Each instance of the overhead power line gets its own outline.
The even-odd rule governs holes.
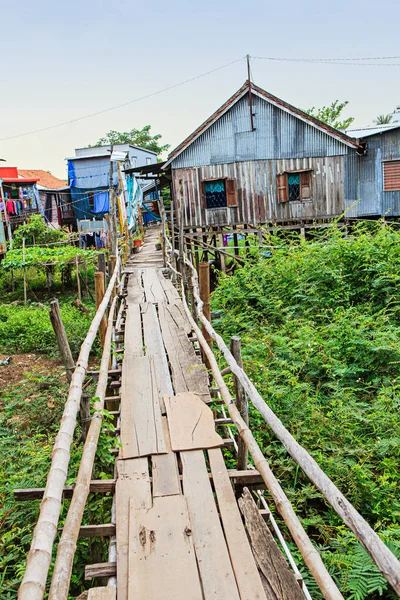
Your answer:
[[[245,56],[211,70],[162,89],[126,102],[92,113],[79,117],[45,127],[18,134],[0,139],[0,143],[6,141],[46,131],[94,117],[132,104],[152,97],[181,86],[193,81],[201,78],[239,62],[245,60]]]
[[[399,67],[400,63],[372,63],[364,62],[362,61],[377,60],[383,61],[388,60],[400,59],[400,56],[382,57],[365,57],[343,58],[305,58],[283,57],[269,57],[255,56],[251,58],[253,59],[266,60],[271,61],[294,62],[300,63],[319,64],[333,64],[344,65],[367,66],[385,67],[394,66]]]

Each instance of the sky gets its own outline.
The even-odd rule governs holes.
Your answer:
[[[71,0],[67,2],[21,0],[1,3],[2,34],[0,38],[0,157],[8,161],[0,164],[27,169],[45,169],[62,178],[66,177],[66,157],[74,156],[74,149],[94,143],[111,129],[124,131],[150,124],[153,132],[162,134],[162,141],[174,148],[243,84],[247,76],[244,56],[288,58],[350,58],[400,56],[399,33],[400,4],[396,1],[340,0],[330,3],[311,0],[278,2],[274,1],[204,0],[195,3],[185,0],[138,2],[123,0]],[[343,114],[356,117],[354,126],[369,125],[378,114],[391,112],[400,101],[400,58],[385,61],[399,66],[336,65],[251,59],[254,83],[301,109],[326,105],[337,99],[350,101]],[[69,121],[125,103],[124,107],[35,134],[16,136]],[[185,84],[136,102],[130,102],[241,59],[237,62]]]

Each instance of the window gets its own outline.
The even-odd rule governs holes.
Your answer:
[[[203,206],[207,209],[213,209],[229,207],[236,207],[238,204],[236,186],[236,179],[223,179],[208,180],[202,181]]]
[[[392,161],[387,161],[383,163],[383,179],[384,185],[383,187],[384,191],[400,191],[400,160],[394,160]]]
[[[146,157],[146,164],[148,165],[152,164],[152,158],[150,157]]]
[[[278,203],[312,200],[311,188],[312,182],[312,171],[308,170],[309,171],[290,172],[277,175],[276,186],[277,184],[277,199]]]

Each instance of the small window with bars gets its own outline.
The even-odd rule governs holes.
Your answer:
[[[277,193],[277,203],[303,201],[308,201],[312,199],[312,171],[308,170],[306,171],[288,172],[278,175],[276,179]]]
[[[400,191],[400,160],[393,160],[391,161],[387,161],[383,163],[383,187],[384,191]]]
[[[202,189],[203,207],[209,210],[221,208],[232,208],[238,206],[238,196],[236,186],[236,179],[223,178],[224,179],[202,180]]]

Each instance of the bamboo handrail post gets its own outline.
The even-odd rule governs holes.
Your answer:
[[[91,421],[84,446],[77,478],[71,502],[58,546],[56,559],[49,596],[49,600],[67,600],[69,589],[73,563],[80,528],[87,499],[90,489],[90,485],[97,446],[102,424],[102,413],[107,385],[113,327],[113,321],[117,299],[114,298],[109,314],[107,330],[97,386],[95,395],[98,399],[94,405],[95,412]]]
[[[26,568],[18,593],[19,600],[42,600],[44,595],[47,577],[51,561],[53,543],[57,532],[57,526],[61,508],[61,503],[69,465],[70,453],[82,391],[82,387],[86,372],[90,352],[104,313],[109,302],[111,294],[117,276],[114,272],[103,300],[90,326],[85,339],[82,345],[73,375],[58,434],[55,441],[45,490],[41,504],[39,517],[34,531],[30,550],[27,557]]]
[[[76,255],[75,258],[76,269],[77,285],[78,299],[80,300],[82,299],[81,288],[80,279],[79,266],[79,262],[78,255]]]
[[[105,290],[104,279],[104,273],[99,271],[94,273],[95,281],[95,287],[96,305],[96,309],[98,309],[104,297]],[[104,314],[100,326],[100,340],[101,346],[103,349],[104,344],[107,326],[107,320]]]
[[[236,404],[240,414],[247,426],[249,424],[248,405],[248,399],[240,382],[236,376],[234,376],[234,381]],[[247,447],[242,438],[239,437],[238,443],[237,462],[237,470],[246,470],[248,465],[248,452]],[[230,348],[231,352],[238,364],[242,367],[241,344],[241,339],[237,336],[232,336],[230,342]]]
[[[62,319],[60,311],[58,299],[53,299],[50,303],[50,309],[49,314],[51,322],[56,338],[58,346],[66,371],[66,376],[69,383],[71,382],[73,372],[75,365]]]

